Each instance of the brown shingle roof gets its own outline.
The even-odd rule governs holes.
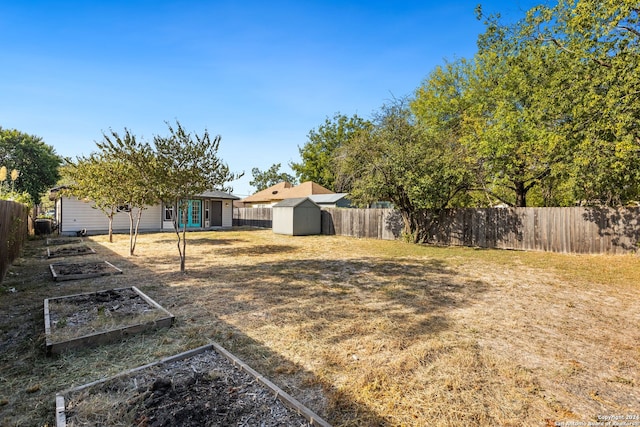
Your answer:
[[[244,203],[270,203],[286,199],[304,197],[315,194],[333,194],[335,193],[318,184],[310,181],[308,181],[295,186],[287,182],[282,182],[252,195],[246,198],[241,200]]]

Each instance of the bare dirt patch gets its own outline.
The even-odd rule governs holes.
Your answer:
[[[159,327],[170,326],[173,321],[173,316],[148,297],[140,292],[136,287],[112,289],[89,293],[46,299],[44,310],[48,353],[58,353],[71,349],[105,344],[128,335]]]
[[[58,263],[50,264],[50,270],[55,281],[62,281],[83,279],[116,274],[122,274],[122,270],[116,267],[108,261],[103,261],[101,262],[71,263]]]
[[[86,245],[69,245],[67,246],[59,246],[47,248],[47,257],[50,258],[66,257],[71,256],[80,256],[84,255],[95,254],[96,252],[94,249]]]
[[[46,240],[46,244],[49,245],[56,245],[75,244],[82,243],[84,239],[77,237],[55,237],[51,238],[47,238]]]
[[[253,376],[231,362],[211,347],[187,357],[169,361],[121,375],[98,384],[64,393],[66,405],[66,425],[70,427],[84,425],[131,425],[153,427],[191,426],[195,427],[208,426],[306,426],[311,425],[305,417],[287,405],[274,394],[274,390],[263,385]]]

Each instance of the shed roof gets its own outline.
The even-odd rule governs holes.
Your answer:
[[[278,203],[273,206],[274,208],[281,207],[296,207],[306,202],[308,202],[319,208],[319,206],[308,197],[302,197],[300,198],[289,198],[282,201]]]

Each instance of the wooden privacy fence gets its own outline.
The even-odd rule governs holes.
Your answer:
[[[555,208],[488,208],[478,209],[470,208],[448,209],[440,211],[427,211],[428,243],[442,245],[576,253],[607,253],[616,254],[634,252],[640,250],[640,208],[559,207]],[[322,234],[394,240],[401,237],[403,224],[399,213],[391,209],[363,209],[323,208],[322,213]],[[271,212],[269,208],[245,208],[236,210],[234,225],[244,225],[264,227],[271,227]]]
[[[0,200],[0,283],[3,280],[11,264],[19,255],[25,242],[29,235],[30,231],[30,226],[27,206],[22,204],[10,201]]]
[[[244,226],[266,228],[272,228],[272,208],[234,208],[233,221],[233,226]]]

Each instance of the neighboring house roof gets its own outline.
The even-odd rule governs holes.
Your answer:
[[[282,182],[252,195],[246,198],[242,199],[242,202],[250,204],[255,203],[272,203],[287,199],[294,198],[306,197],[319,194],[336,194],[320,185],[311,181],[308,181],[295,186],[287,182]]]
[[[317,204],[334,204],[340,200],[348,196],[348,193],[336,193],[332,194],[314,194],[307,197]]]
[[[290,198],[283,200],[279,202],[273,206],[274,208],[278,207],[296,207],[306,202],[308,202],[316,206],[318,205],[309,197],[302,197],[300,198]]]

